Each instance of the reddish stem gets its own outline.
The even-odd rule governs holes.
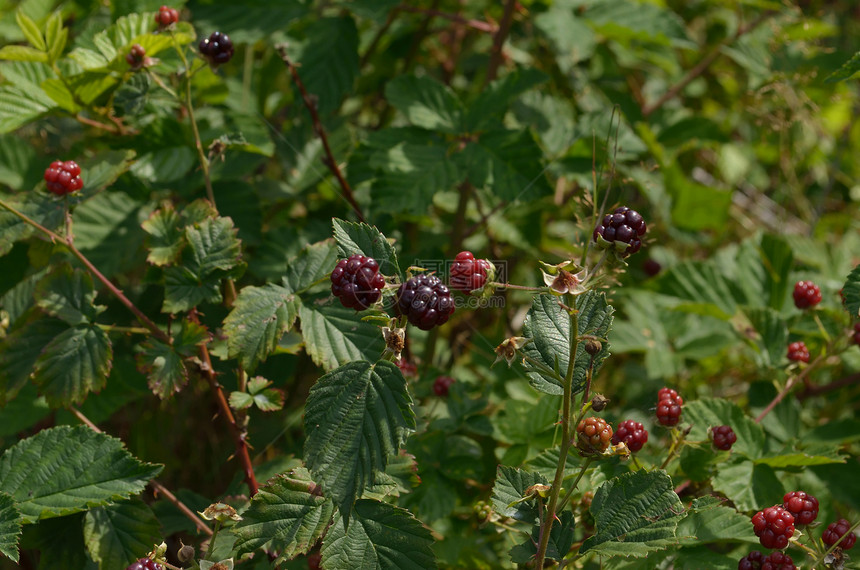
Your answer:
[[[422,14],[446,19],[472,28],[482,32],[493,33],[497,31],[498,27],[484,21],[465,18],[457,14],[449,13],[436,10],[411,6],[404,4],[395,8],[395,11],[399,11]]]
[[[494,36],[489,63],[485,80],[485,85],[493,81],[496,77],[499,68],[503,60],[503,47],[511,28],[513,17],[513,12],[518,0],[507,0],[499,27]]]

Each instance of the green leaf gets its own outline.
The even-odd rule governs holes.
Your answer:
[[[2,85],[0,89],[0,133],[8,133],[30,122],[51,110],[55,105],[53,101],[44,94],[41,89],[37,91],[12,85]]]
[[[687,302],[681,308],[699,314],[706,314],[728,321],[736,311],[737,307],[731,287],[724,276],[714,264],[709,262],[683,262],[672,267],[659,279],[658,284],[661,293],[676,297]]]
[[[734,509],[720,504],[721,500],[715,497],[706,496],[694,499],[687,515],[678,525],[677,536],[682,537],[682,543],[691,545],[711,543],[720,543],[740,541],[751,543],[759,542],[753,531],[749,516],[739,513]]]
[[[290,55],[298,64],[298,72],[308,92],[317,97],[320,114],[327,114],[337,109],[344,97],[352,91],[353,84],[359,72],[358,33],[355,23],[351,17],[339,17],[337,18],[315,18],[306,31],[307,41],[296,45],[299,51]]]
[[[15,500],[25,523],[32,523],[39,519],[62,516],[105,505],[142,492],[149,481],[161,471],[161,466],[140,462],[125,450],[121,441],[102,433],[97,433],[85,426],[62,426],[43,430],[35,435],[20,441],[0,455],[0,491],[7,493]]]
[[[381,163],[382,170],[371,190],[374,207],[379,212],[403,212],[422,216],[432,203],[434,195],[441,191],[450,189],[460,180],[455,162],[451,160],[446,147],[430,144],[432,138],[419,144],[404,142],[376,154],[375,159]],[[408,192],[403,191],[408,188]]]
[[[15,506],[15,502],[10,495],[0,492],[0,553],[17,563],[19,561],[18,542],[20,536],[23,519]]]
[[[61,264],[44,279],[40,281],[35,292],[36,304],[47,313],[64,321],[72,326],[92,324],[96,317],[103,309],[93,304],[96,294],[91,276],[85,271],[78,269],[73,269],[69,264]]]
[[[322,551],[322,568],[349,568],[353,570],[431,570],[437,567],[432,548],[434,542],[430,531],[407,511],[389,504],[372,500],[363,499],[356,502],[347,529],[347,518],[337,516],[324,541]]]
[[[538,517],[538,508],[536,501],[541,499],[531,499],[527,501],[522,500],[527,494],[527,490],[534,485],[548,485],[548,479],[536,472],[529,472],[504,465],[498,465],[497,472],[491,499],[494,509],[499,515],[528,523],[534,523]]]
[[[166,203],[156,211],[142,224],[143,229],[149,234],[148,244],[149,250],[147,257],[148,262],[158,266],[170,265],[176,263],[185,244],[183,226],[180,222],[180,215],[175,210],[172,203]]]
[[[721,190],[700,184],[688,179],[676,164],[663,165],[664,183],[666,188],[670,190],[674,199],[672,209],[672,221],[680,228],[692,231],[711,230],[718,230],[724,228],[728,219],[729,209],[732,203],[732,192],[728,190]]]
[[[840,446],[836,444],[819,443],[821,444],[810,445],[799,449],[791,447],[769,454],[755,460],[755,464],[767,465],[777,469],[792,467],[801,467],[841,463],[845,463],[846,459],[840,453]]]
[[[225,319],[223,330],[227,338],[229,358],[239,357],[242,367],[250,372],[276,350],[283,334],[291,328],[299,313],[300,302],[289,290],[275,284],[270,283],[260,287],[247,286],[241,290],[231,311]]]
[[[843,81],[852,77],[860,70],[860,51],[854,55],[836,71],[832,73],[825,79],[825,83],[835,83]]]
[[[306,469],[300,468],[278,476],[270,481],[253,497],[247,510],[242,515],[244,519],[231,529],[238,538],[234,546],[238,556],[261,549],[277,552],[279,556],[272,563],[277,565],[300,554],[308,552],[327,529],[334,512],[334,505],[331,499],[322,496]]]
[[[493,193],[500,198],[507,201],[523,200],[527,201],[549,194],[551,190],[546,178],[542,151],[529,130],[493,130],[480,135],[476,141],[469,143],[463,151],[454,156],[472,184],[479,187],[485,186],[492,189]]]
[[[109,187],[123,174],[129,170],[135,159],[136,153],[132,150],[101,151],[91,159],[81,162],[80,165],[82,170],[81,177],[84,183],[83,196],[88,197]]]
[[[43,318],[35,310],[29,316],[32,321],[12,331],[0,344],[0,405],[14,398],[19,391],[26,385],[33,373],[37,361],[42,355],[44,348],[56,337],[68,329],[68,325],[57,319]]]
[[[754,511],[773,504],[776,498],[782,497],[785,491],[771,467],[766,465],[757,465],[741,456],[736,456],[723,463],[719,464],[718,474],[712,479],[713,488],[724,495],[732,501],[739,511]]]
[[[344,307],[338,302],[331,303],[331,294],[317,296],[300,305],[299,312],[305,348],[315,363],[327,370],[332,370],[341,365],[357,360],[376,360],[382,353],[385,347],[381,332],[377,326],[357,319],[355,310]],[[324,304],[326,299],[330,302]]]
[[[842,294],[844,298],[844,303],[846,308],[850,315],[854,318],[860,317],[860,265],[857,265],[848,275],[842,289]]]
[[[8,45],[0,48],[0,59],[4,60],[19,61],[44,62],[48,62],[48,54],[44,52],[29,46]]]
[[[305,446],[305,461],[315,479],[323,485],[326,496],[331,497],[343,513],[348,513],[355,499],[359,497],[366,486],[372,484],[375,471],[384,471],[390,456],[395,455],[404,443],[409,432],[415,430],[415,418],[405,379],[395,364],[383,360],[374,364],[364,361],[356,361],[345,365],[321,377],[311,389],[306,403],[304,424],[307,435]]]
[[[585,17],[598,32],[623,44],[627,44],[633,40],[647,40],[666,45],[689,46],[684,21],[675,13],[663,7],[651,4],[644,4],[627,0],[600,0],[586,10]]]
[[[20,548],[39,552],[39,570],[68,570],[72,568],[87,570],[97,570],[97,566],[88,558],[83,540],[83,528],[84,512],[61,518],[55,518],[41,521],[37,524],[25,526]]]
[[[788,344],[789,333],[787,324],[776,310],[769,308],[745,308],[745,314],[749,319],[753,329],[757,333],[755,337],[748,340],[757,347],[756,358],[758,365],[764,368],[771,367],[776,367],[782,364],[786,357],[786,348]]]
[[[557,377],[544,373],[540,367],[527,361],[523,365],[529,376],[531,385],[541,392],[557,395],[563,394],[561,379],[566,376],[569,363],[572,319],[566,310],[559,305],[560,298],[552,295],[540,295],[535,297],[523,326],[523,335],[531,340],[522,350],[526,357],[557,373]],[[576,297],[576,306],[579,316],[579,335],[590,335],[600,338],[607,338],[611,326],[614,309],[607,304],[603,293],[590,291]],[[588,367],[591,358],[585,351],[585,342],[580,341],[577,348],[573,374],[572,388],[574,394],[584,389]],[[595,375],[609,353],[609,342],[604,342],[600,351],[594,358],[593,370]]]
[[[19,27],[30,44],[37,49],[43,52],[47,50],[47,46],[39,26],[21,9],[16,11],[16,21]]]
[[[113,352],[111,343],[105,331],[98,327],[81,325],[68,329],[57,336],[45,346],[41,355],[36,361],[33,380],[52,407],[60,407],[82,402],[91,391],[98,391],[103,388],[111,368]]]
[[[380,272],[386,275],[399,275],[400,271],[395,250],[391,244],[377,228],[363,223],[355,223],[335,218],[332,220],[333,226],[333,235],[337,244],[339,257],[346,258],[357,253],[374,258],[379,264]]]
[[[0,135],[0,184],[6,185],[12,189],[18,191],[29,189],[34,178],[33,171],[38,172],[41,158],[37,156],[34,146],[23,141],[20,137],[13,135]],[[5,210],[0,209],[0,214]]]
[[[794,285],[790,280],[790,272],[794,263],[794,257],[792,248],[782,237],[770,234],[764,234],[761,239],[760,247],[761,261],[766,273],[765,284],[768,306],[773,309],[778,310],[782,308],[789,290]]]
[[[651,552],[664,549],[677,543],[676,528],[684,513],[684,507],[675,492],[671,478],[662,470],[648,472],[641,470],[623,474],[607,481],[599,487],[593,499],[590,509],[595,519],[596,534],[585,541],[580,550],[580,554],[592,550],[608,556],[617,555],[640,557],[646,556]]]
[[[54,11],[46,22],[45,35],[47,51],[51,51],[55,48],[55,44],[61,39],[61,32],[63,28],[62,17],[60,11]]]
[[[284,278],[284,283],[288,289],[298,293],[306,290],[318,281],[323,280],[332,270],[338,261],[338,251],[333,240],[328,240],[312,244],[303,248],[299,254],[288,261]],[[393,254],[393,247],[391,253]]]
[[[551,530],[546,552],[546,559],[561,561],[571,549],[574,541],[575,533],[574,517],[572,511],[566,510],[561,512],[558,519],[554,523]],[[540,525],[536,524],[532,530],[531,536],[521,543],[513,547],[510,551],[511,560],[516,564],[525,564],[534,559],[537,553],[537,546],[540,541]]]
[[[548,77],[542,72],[534,68],[522,68],[508,74],[502,78],[492,82],[486,89],[482,90],[478,96],[468,107],[464,123],[466,131],[473,131],[491,128],[499,125],[512,102],[521,94],[546,81]],[[418,125],[414,120],[410,119],[411,123]],[[388,82],[389,89],[393,82]],[[458,100],[454,99],[455,103],[459,104]],[[399,77],[393,81],[399,81]],[[447,93],[453,94],[447,89]]]
[[[209,334],[205,327],[187,320],[183,320],[180,329],[172,335],[173,342],[169,345],[153,338],[140,345],[137,357],[137,365],[140,371],[147,375],[149,388],[160,398],[164,399],[181,390],[188,381],[188,371],[185,360],[196,354],[200,346],[209,341]]]
[[[150,507],[138,498],[103,507],[91,509],[85,516],[83,537],[88,551],[93,560],[103,568],[122,568],[129,565],[150,551],[153,545],[161,542],[160,525]]]
[[[692,424],[692,428],[688,437],[689,441],[709,441],[709,428],[724,425],[730,425],[737,436],[737,441],[732,447],[732,454],[741,454],[753,459],[759,456],[764,448],[765,442],[765,434],[762,426],[746,415],[739,406],[729,400],[712,398],[701,398],[687,403],[683,406],[682,415],[682,422]]]
[[[103,274],[109,278],[139,267],[140,251],[145,239],[145,233],[140,226],[140,219],[149,209],[149,204],[143,204],[121,191],[100,192],[76,208],[74,214],[74,227],[75,245]],[[123,255],[116,254],[123,251]]]
[[[385,95],[391,105],[400,111],[412,125],[430,130],[444,132],[450,134],[458,134],[461,130],[463,108],[461,102],[450,88],[428,76],[401,75],[388,82],[385,88]]]
[[[41,87],[49,98],[63,109],[71,113],[76,113],[82,109],[75,100],[74,95],[62,80],[54,78],[49,78],[41,83]]]

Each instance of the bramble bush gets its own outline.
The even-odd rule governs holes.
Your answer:
[[[0,11],[0,568],[52,569],[265,568],[849,568],[860,517],[860,348],[860,223],[856,71],[860,71],[857,10],[848,0],[651,2],[632,0],[229,2],[198,0],[166,6],[146,0],[109,2],[22,0]]]

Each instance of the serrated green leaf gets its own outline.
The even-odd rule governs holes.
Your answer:
[[[739,511],[754,511],[771,505],[785,493],[784,487],[777,478],[772,468],[766,465],[757,465],[742,456],[736,456],[723,463],[719,464],[717,473],[712,480],[713,488],[724,495],[732,501]]]
[[[326,535],[322,550],[322,568],[349,568],[353,570],[431,570],[437,567],[432,548],[434,542],[430,531],[407,511],[387,503],[363,499],[356,502],[347,529],[345,517],[338,516]]]
[[[137,73],[119,87],[115,93],[113,99],[113,106],[118,116],[135,115],[141,112],[144,108],[149,99],[149,95],[152,82],[148,74]]]
[[[67,515],[110,503],[142,492],[149,481],[161,471],[162,466],[142,463],[125,450],[121,441],[102,433],[95,432],[85,426],[61,426],[43,430],[35,435],[20,441],[0,455],[0,490],[12,496],[25,522],[30,523],[40,519]]]
[[[33,376],[33,380],[52,407],[60,407],[82,402],[91,391],[98,391],[103,388],[112,364],[112,346],[106,332],[97,326],[76,326],[61,333],[45,346],[42,353],[36,361]]]
[[[163,207],[157,210],[141,225],[150,236],[148,240],[149,252],[147,256],[147,261],[158,266],[170,265],[176,262],[185,244],[184,224],[180,224],[180,216],[175,210],[171,203],[166,203]]]
[[[708,543],[741,541],[751,543],[759,543],[753,531],[749,516],[739,513],[735,509],[720,505],[721,501],[714,497],[694,498],[688,514],[678,525],[677,536],[681,537],[681,544],[695,545]]]
[[[850,315],[854,318],[860,317],[860,265],[857,265],[848,275],[842,289],[842,294],[844,298],[844,304]]]
[[[376,362],[356,361],[347,364],[321,377],[311,389],[306,403],[304,424],[307,435],[305,446],[305,461],[315,479],[322,484],[326,495],[338,505],[342,513],[349,513],[352,503],[359,497],[366,486],[372,484],[375,471],[384,471],[389,457],[396,454],[404,443],[409,432],[415,430],[415,418],[405,379],[395,364],[385,361]]]
[[[575,536],[574,532],[575,528],[573,512],[566,510],[562,512],[554,523],[550,532],[550,536],[545,554],[547,559],[561,561],[571,549]],[[536,524],[532,530],[531,536],[521,543],[513,547],[510,551],[511,561],[517,564],[526,564],[537,555],[537,546],[540,542],[540,525]]]
[[[590,509],[595,519],[596,533],[582,544],[580,554],[593,550],[602,554],[641,557],[676,544],[676,528],[684,513],[684,507],[675,492],[671,478],[662,470],[648,472],[642,470],[623,474],[607,481],[599,487],[593,499]]]
[[[531,340],[522,350],[524,355],[551,370],[555,370],[560,378],[564,378],[567,372],[570,352],[572,319],[565,309],[560,306],[558,297],[551,295],[540,295],[535,297],[523,326],[523,335]],[[590,291],[576,297],[576,308],[578,312],[579,335],[590,335],[600,338],[607,338],[611,326],[614,310],[606,301],[603,293]],[[540,367],[525,361],[523,365],[534,388],[547,394],[562,395],[563,391],[560,379],[543,372]],[[584,389],[590,357],[585,351],[585,342],[580,342],[576,351],[572,386],[574,394]],[[594,356],[593,370],[595,375],[609,353],[609,343],[604,341],[600,352]]]
[[[306,31],[306,41],[295,45],[298,51],[290,54],[298,64],[298,71],[307,91],[317,97],[319,110],[323,114],[331,113],[339,107],[342,99],[352,90],[353,84],[359,72],[358,33],[354,20],[350,17],[325,17],[314,19]]]
[[[60,33],[63,27],[62,17],[59,11],[54,11],[46,22],[45,33],[46,47],[48,51],[52,50],[54,45],[60,38]]]
[[[842,463],[846,463],[846,458],[840,454],[840,446],[836,444],[820,443],[798,449],[791,447],[778,451],[756,459],[755,464],[767,465],[776,469],[792,467],[801,467]]]
[[[47,48],[44,38],[40,29],[36,23],[21,9],[16,11],[16,21],[19,27],[30,44],[37,49],[44,52]]]
[[[68,325],[57,319],[47,318],[40,318],[35,309],[29,316],[31,321],[23,326],[12,331],[0,344],[0,406],[4,405],[6,401],[13,399],[16,395],[27,383],[32,375],[38,359],[42,354],[44,348],[56,337],[64,331],[68,329]]]
[[[129,565],[150,551],[153,545],[161,542],[160,525],[150,507],[138,498],[128,501],[92,509],[85,515],[83,535],[87,550],[92,558],[102,568],[122,568]]]
[[[140,225],[140,219],[150,208],[149,204],[143,203],[120,191],[110,191],[97,194],[76,208],[74,214],[74,229],[75,245],[105,276],[109,278],[139,266],[140,254],[146,235]],[[116,254],[123,251],[123,255]]]
[[[62,55],[67,43],[69,30],[66,28],[62,28],[57,35],[56,38],[50,46],[48,53],[48,62],[52,64],[56,62]]]
[[[724,276],[713,263],[705,262],[683,262],[672,267],[661,276],[658,282],[659,292],[690,302],[682,308],[698,314],[708,314],[728,321],[737,309],[732,289]]]
[[[8,45],[0,48],[0,60],[20,61],[43,62],[48,62],[48,54],[35,48],[28,46]]]
[[[526,495],[526,490],[535,484],[548,485],[548,480],[538,472],[529,472],[504,465],[498,465],[497,472],[491,499],[495,511],[502,516],[511,518],[531,524],[538,519],[538,509],[535,498],[527,501],[522,500]]]
[[[385,88],[385,95],[391,105],[400,111],[412,125],[430,130],[444,132],[450,134],[459,134],[462,128],[463,106],[452,90],[443,84],[428,76],[401,75],[388,82]]]
[[[328,527],[334,512],[334,503],[328,498],[322,496],[306,469],[299,468],[270,480],[252,499],[249,507],[243,514],[243,520],[231,529],[238,538],[234,546],[238,556],[261,548],[280,553],[274,564],[278,564],[308,551]]]
[[[382,353],[385,347],[381,332],[378,327],[357,319],[355,310],[344,307],[338,302],[331,303],[331,294],[323,296],[315,296],[299,306],[299,313],[306,350],[316,364],[327,370],[333,370],[339,366],[355,360],[376,360]]]
[[[395,250],[385,237],[376,227],[361,223],[349,222],[336,218],[332,220],[333,226],[333,236],[337,244],[339,257],[346,258],[356,253],[360,253],[373,258],[378,262],[381,272],[386,275],[397,275],[401,272],[397,262]]]
[[[268,0],[249,0],[241,5],[225,4],[202,4],[194,8],[194,23],[200,30],[229,30],[229,34],[234,43],[246,42],[252,43],[275,32],[281,32],[294,22],[306,15],[311,8],[296,0],[284,0],[274,4]]]
[[[117,150],[115,151],[102,151],[92,158],[80,163],[82,171],[81,175],[84,185],[81,197],[88,197],[112,185],[123,174],[129,170],[135,159],[136,154],[134,150]]]
[[[768,307],[777,310],[781,309],[789,289],[793,285],[790,281],[789,275],[794,263],[794,257],[792,248],[782,237],[770,234],[764,234],[761,239],[760,248],[762,263],[766,272],[765,289],[768,294]]]
[[[663,44],[689,47],[684,22],[676,13],[660,6],[635,2],[627,0],[615,0],[610,2],[597,2],[586,11],[585,18],[601,34],[625,44],[633,40],[648,40]]]
[[[18,542],[20,536],[23,519],[15,506],[15,502],[10,495],[0,491],[0,553],[17,563],[19,561]]]
[[[454,156],[472,184],[479,187],[485,186],[492,189],[493,193],[500,198],[507,201],[527,201],[549,194],[551,190],[546,178],[542,151],[529,131],[525,130],[494,130],[481,134],[477,141],[469,143],[463,151]]]
[[[789,333],[787,324],[776,310],[769,308],[745,308],[745,314],[749,319],[753,329],[757,334],[755,338],[749,341],[758,349],[755,353],[757,364],[763,368],[780,366],[786,358],[786,348],[788,344]]]
[[[48,97],[63,109],[71,113],[75,113],[80,112],[81,108],[74,99],[74,94],[70,91],[68,87],[61,79],[53,78],[49,78],[42,82],[41,86]]]
[[[136,358],[138,369],[143,373],[147,375],[149,388],[161,399],[169,397],[183,388],[188,381],[188,372],[185,360],[193,355],[199,350],[199,346],[209,341],[209,333],[203,326],[188,320],[183,320],[180,329],[173,334],[173,342],[170,346],[155,339],[151,339],[139,346],[139,351]]]
[[[56,104],[40,90],[36,91],[12,85],[2,85],[0,89],[0,133],[6,133],[10,132],[50,111]]]
[[[287,263],[284,279],[285,286],[294,292],[301,292],[307,289],[330,273],[338,261],[338,251],[333,240],[326,240],[318,243],[311,244],[302,249],[298,255],[290,259]]]
[[[860,70],[860,51],[854,55],[836,71],[832,73],[825,79],[825,83],[833,83],[840,82],[853,76]]]
[[[275,284],[270,283],[260,287],[245,287],[240,291],[233,308],[224,321],[224,333],[227,337],[228,349],[228,356],[232,358],[239,357],[242,367],[247,371],[253,371],[260,362],[265,361],[268,356],[275,351],[283,334],[291,328],[299,313],[300,301],[289,290]]]
[[[403,212],[418,215],[425,214],[436,193],[445,190],[451,189],[460,179],[456,164],[451,160],[446,147],[429,144],[425,141],[419,145],[403,142],[378,154],[373,158],[380,163],[381,171],[371,190],[374,207],[379,212]]]
[[[40,281],[34,293],[37,305],[48,314],[64,321],[72,326],[92,324],[96,317],[103,309],[93,304],[96,294],[91,276],[85,271],[78,269],[73,269],[69,264],[63,264],[58,267],[44,279]]]
[[[232,391],[228,399],[230,407],[236,410],[241,410],[249,408],[254,404],[254,397],[249,393],[238,391]]]
[[[732,454],[741,454],[753,459],[760,455],[765,444],[765,434],[762,426],[745,414],[741,408],[729,400],[712,398],[701,398],[689,402],[682,407],[682,423],[692,425],[689,437],[689,441],[709,441],[709,428],[724,425],[730,425],[738,438],[732,448]]]
[[[37,163],[42,159],[37,156],[35,146],[24,141],[20,137],[12,135],[0,135],[0,184],[6,185],[12,189],[18,191],[29,189],[33,179],[32,172],[38,169]]]
[[[489,84],[468,107],[464,124],[467,131],[474,131],[498,126],[501,122],[511,103],[521,94],[546,81],[549,76],[534,68],[522,68],[510,73],[499,79]]]

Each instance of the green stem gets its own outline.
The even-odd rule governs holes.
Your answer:
[[[96,323],[96,326],[109,333],[128,334],[137,334],[146,335],[150,333],[150,330],[146,328],[136,327],[131,327],[111,325],[101,324]]]
[[[215,522],[213,533],[209,541],[206,554],[204,560],[211,560],[211,556],[214,550],[214,546],[217,536],[222,524],[221,521],[216,519]]]
[[[669,463],[674,457],[679,447],[684,441],[687,435],[687,430],[681,431],[673,427],[672,434],[672,443],[668,455],[660,467],[660,469],[665,469]]]
[[[577,477],[560,502],[558,506],[559,510],[563,510],[569,501],[575,489],[577,488],[578,484],[589,467],[594,460],[594,457],[588,457],[583,464]]]
[[[544,293],[551,293],[552,289],[548,286],[538,287],[516,285],[508,283],[494,282],[489,282],[484,286],[502,289],[508,289],[529,291],[541,294]]]
[[[817,568],[819,564],[823,562],[827,555],[831,554],[839,545],[841,540],[828,548],[823,554],[816,558],[811,568]],[[853,524],[847,532],[846,535],[855,531],[860,525],[860,520],[859,520]]]
[[[827,343],[831,343],[831,339],[817,313],[813,313],[814,319],[818,327],[820,332]]]

